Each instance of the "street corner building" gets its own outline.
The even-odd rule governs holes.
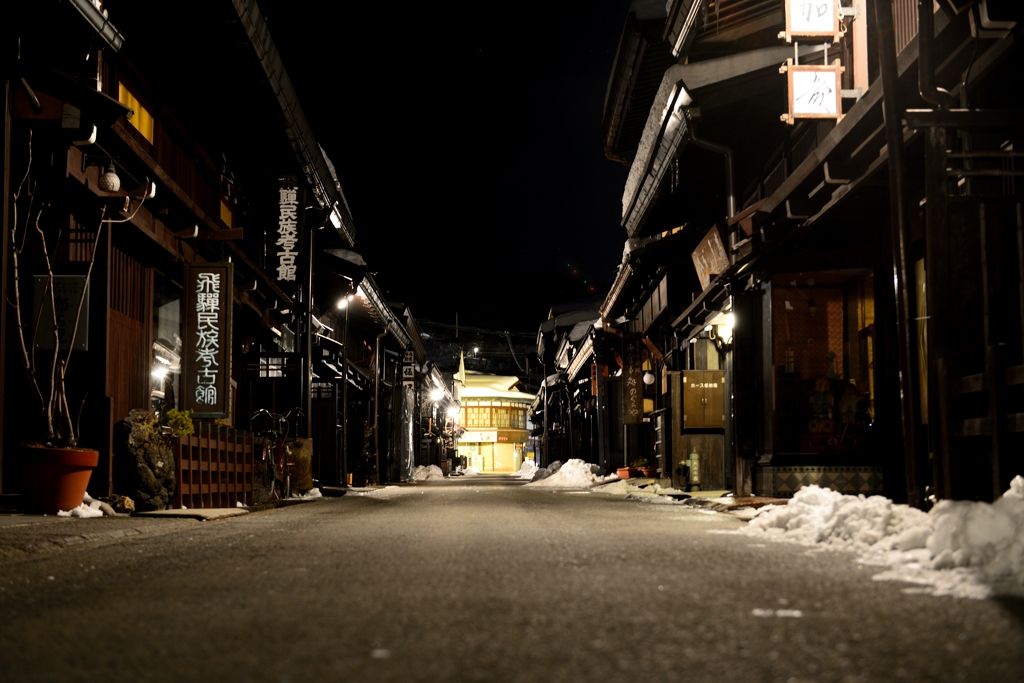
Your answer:
[[[603,300],[554,309],[539,331],[537,348],[547,376],[534,410],[543,462],[579,456],[610,469],[644,464],[673,485],[784,497],[811,483],[852,494],[881,494],[919,506],[937,498],[994,500],[1024,468],[1024,256],[1019,162],[1024,122],[1020,90],[1022,13],[1017,3],[988,0],[853,0],[847,1],[633,0],[611,68],[602,119],[606,158],[628,167],[620,217],[626,240],[614,282]]]
[[[3,222],[5,304],[2,315],[2,491],[22,492],[17,447],[37,434],[53,385],[75,441],[100,453],[87,490],[95,497],[119,492],[118,424],[138,410],[163,423],[171,410],[190,411],[194,429],[170,438],[175,470],[169,504],[178,507],[223,507],[260,502],[269,432],[289,443],[288,465],[297,466],[294,490],[411,479],[414,466],[448,453],[422,449],[424,396],[440,384],[446,401],[458,407],[452,387],[433,375],[411,310],[388,300],[355,247],[356,229],[333,163],[314,135],[267,24],[255,0],[177,3],[171,13],[135,3],[72,0],[15,4],[2,27],[5,84]]]

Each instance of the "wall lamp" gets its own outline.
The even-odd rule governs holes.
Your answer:
[[[119,191],[121,186],[121,181],[115,170],[114,163],[115,157],[82,154],[82,172],[84,173],[90,164],[101,167],[106,166],[106,170],[100,175],[97,184],[98,188],[102,191],[109,193],[113,193]]]

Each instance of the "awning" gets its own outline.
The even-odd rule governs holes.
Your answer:
[[[671,162],[685,145],[690,125],[687,109],[698,104],[702,89],[734,80],[743,79],[759,72],[776,69],[795,53],[792,47],[780,46],[754,50],[700,62],[673,66],[665,74],[651,110],[625,186],[622,202],[622,224],[631,238],[636,237],[652,205]],[[804,56],[823,50],[821,45],[799,47],[799,55]]]

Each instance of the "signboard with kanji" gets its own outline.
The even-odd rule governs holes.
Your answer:
[[[783,34],[787,42],[792,42],[793,38],[804,38],[831,39],[837,43],[840,39],[840,12],[836,0],[786,0],[786,30]]]
[[[789,123],[794,123],[796,119],[804,118],[833,119],[842,119],[841,90],[841,81],[840,76],[845,70],[839,63],[830,65],[787,65],[789,100],[789,115],[782,117]]]
[[[278,212],[278,224],[275,241],[271,252],[275,254],[273,265],[276,272],[276,279],[283,283],[294,283],[298,280],[299,266],[299,258],[301,239],[300,233],[303,213],[303,192],[296,177],[285,176],[279,179]]]
[[[405,351],[403,355],[403,362],[401,368],[403,386],[410,387],[415,387],[415,356],[413,351]]]
[[[643,422],[643,366],[645,347],[640,334],[634,333],[625,333],[623,340],[623,361],[622,376],[623,398],[623,424],[639,424]]]
[[[718,230],[716,226],[712,226],[692,254],[692,258],[702,289],[707,289],[714,277],[724,272],[729,265],[729,259]]]
[[[230,416],[230,378],[233,275],[233,265],[229,263],[198,263],[186,264],[183,302],[184,320],[184,336],[182,356],[182,383],[181,402],[183,409],[194,410],[194,416],[202,418],[222,418]]]

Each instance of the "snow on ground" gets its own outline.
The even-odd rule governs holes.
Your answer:
[[[534,476],[539,468],[533,460],[524,460],[520,469],[517,475],[519,478],[532,480]]]
[[[668,494],[685,494],[682,490],[674,488],[663,488],[657,484],[646,485],[642,487],[631,484],[627,478],[622,480],[615,480],[610,483],[598,486],[592,489],[596,492],[623,495],[629,500],[657,504],[675,504],[680,502]]]
[[[444,475],[441,469],[435,465],[431,465],[427,466],[417,466],[414,471],[413,478],[414,481],[435,481],[444,480]]]
[[[595,469],[591,464],[579,459],[570,459],[564,464],[557,462],[553,463],[548,467],[546,476],[540,475],[544,470],[539,470],[535,473],[533,481],[525,486],[555,488],[589,488],[595,485],[611,480],[611,478],[600,476],[593,471]]]
[[[479,470],[474,467],[470,466],[462,471],[463,475],[468,476],[475,476],[479,475]]]
[[[98,517],[102,517],[104,513],[99,507],[98,500],[93,503],[95,507],[84,502],[77,507],[67,511],[58,511],[57,515],[61,517],[91,518]]]
[[[993,504],[967,501],[941,501],[928,513],[893,502],[886,498],[845,495],[815,486],[806,487],[798,491],[787,505],[765,508],[737,533],[756,537],[795,542],[808,546],[857,551],[863,563],[886,567],[875,579],[904,581],[924,586],[908,591],[982,599],[997,593],[1024,594],[1024,477],[1016,476],[1006,493]]]
[[[314,488],[304,493],[293,493],[290,497],[294,499],[318,499],[323,497],[321,492],[318,488]]]

